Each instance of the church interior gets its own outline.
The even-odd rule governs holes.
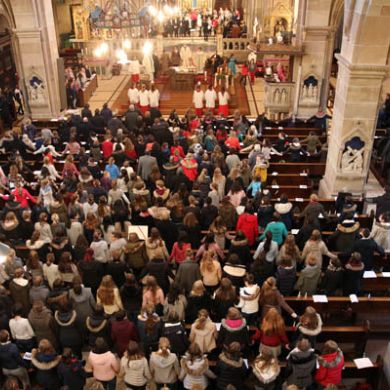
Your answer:
[[[0,388],[7,390],[158,389],[189,390],[383,390],[390,389],[390,24],[390,0],[0,0]]]

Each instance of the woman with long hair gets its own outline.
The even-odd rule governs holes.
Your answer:
[[[216,322],[220,322],[226,315],[230,307],[233,307],[237,302],[238,298],[236,289],[233,285],[230,279],[226,278],[222,278],[220,286],[216,291],[214,295],[213,302],[213,318]]]
[[[192,288],[187,298],[187,303],[185,319],[187,323],[191,324],[196,320],[199,310],[203,309],[210,310],[211,306],[211,300],[210,296],[207,292],[203,283],[201,280],[196,280],[193,284]]]
[[[148,275],[144,280],[144,287],[142,305],[143,307],[150,304],[156,307],[156,311],[160,314],[162,314],[162,306],[165,300],[164,293],[158,284],[155,277]]]
[[[110,316],[120,310],[123,310],[123,306],[120,295],[118,289],[113,280],[112,276],[106,274],[102,279],[99,287],[97,291],[97,304],[102,305],[106,314]]]
[[[210,318],[207,310],[202,309],[198,312],[198,316],[194,323],[191,326],[191,330],[189,338],[189,341],[198,345],[202,353],[209,353],[216,348],[216,340],[218,336],[217,328]]]
[[[255,386],[256,389],[260,389],[275,390],[276,388],[278,377],[280,373],[280,366],[277,358],[269,352],[265,351],[258,355],[252,365],[253,373],[256,379]]]
[[[275,308],[271,308],[264,317],[261,324],[261,329],[257,333],[254,338],[260,341],[260,353],[266,351],[271,353],[274,357],[278,357],[281,353],[281,349],[282,345],[289,349],[289,342],[287,337],[286,332],[285,324],[283,319],[279,313]]]
[[[99,226],[99,221],[95,213],[91,211],[89,212],[88,212],[85,219],[83,223],[84,231],[85,238],[86,238],[89,244],[91,244],[93,240],[93,235],[95,231]]]
[[[277,288],[276,281],[275,277],[269,277],[263,284],[261,288],[259,299],[259,303],[262,307],[262,316],[264,317],[270,308],[275,308],[280,313],[282,308],[289,314],[294,318],[297,318],[297,315],[294,311],[286,302],[281,294]]]
[[[208,378],[215,379],[216,377],[214,373],[209,369],[208,359],[204,357],[202,352],[197,344],[192,343],[189,347],[187,352],[180,362],[181,366],[181,370],[180,374],[179,379],[183,381],[183,385],[186,390],[190,390],[194,388],[193,386],[196,385],[202,389],[206,389],[209,383]]]
[[[148,362],[136,341],[130,341],[126,351],[120,362],[120,370],[119,377],[122,377],[126,386],[132,389],[144,390],[148,381],[152,378],[149,368]]]
[[[143,350],[146,356],[149,357],[152,351],[156,351],[158,346],[158,342],[161,335],[162,327],[162,322],[160,318],[156,312],[154,305],[149,304],[143,307],[142,307],[140,315],[138,315],[137,320],[137,326],[139,337],[142,343]]]
[[[170,313],[174,312],[177,316],[179,321],[184,322],[185,318],[185,310],[187,306],[187,301],[185,296],[177,285],[174,282],[170,287],[164,303],[163,312],[164,317],[162,318],[165,320],[168,318]]]
[[[194,213],[192,212],[188,212],[185,216],[183,220],[182,229],[186,232],[189,242],[190,243],[192,248],[197,248],[200,246],[202,234],[201,233],[201,227],[198,219]]]
[[[234,181],[227,195],[230,199],[230,201],[233,205],[233,206],[237,208],[241,203],[242,198],[246,196],[245,192],[242,187],[242,186],[238,180],[237,180],[235,181]]]
[[[209,228],[210,233],[214,233],[215,241],[222,250],[224,250],[225,249],[227,228],[225,224],[220,216],[217,216],[211,224]]]
[[[170,257],[170,262],[174,265],[180,265],[185,259],[185,254],[187,249],[191,249],[191,245],[188,238],[187,234],[184,232],[179,232],[179,235],[177,240],[173,245]]]
[[[147,257],[148,255],[149,260],[156,258],[167,260],[169,259],[169,254],[164,241],[161,236],[160,231],[156,228],[152,228],[151,230],[150,237],[148,237],[145,243],[146,247]]]
[[[279,251],[277,258],[277,264],[280,264],[281,260],[286,257],[290,258],[294,267],[302,261],[300,251],[298,247],[295,242],[295,236],[289,233]]]
[[[172,390],[176,390],[177,386],[178,376],[180,372],[180,367],[178,359],[176,354],[172,353],[170,349],[171,348],[169,340],[165,337],[161,337],[159,341],[158,349],[156,352],[152,352],[149,362],[151,375],[157,386],[158,390],[162,389],[165,386]]]
[[[316,345],[316,336],[321,333],[322,329],[322,321],[321,317],[317,311],[311,306],[307,306],[304,312],[300,318],[299,322],[297,326],[298,336],[300,338],[305,338],[309,340],[313,349]]]
[[[213,233],[206,233],[208,234],[204,237],[202,245],[199,248],[196,254],[195,258],[199,260],[201,259],[204,253],[204,252],[211,251],[215,252],[222,261],[225,257],[223,251],[215,241],[215,237]]]
[[[318,266],[322,269],[323,256],[326,255],[332,259],[338,256],[330,252],[321,237],[321,234],[319,230],[315,229],[312,232],[310,239],[306,243],[302,252],[302,259],[306,262],[309,256],[316,256]]]
[[[218,166],[216,169],[215,167],[214,173],[212,179],[212,183],[214,183],[217,185],[218,189],[219,200],[221,201],[223,198],[225,194],[225,190],[226,178],[222,173],[221,169]]]
[[[216,255],[213,251],[208,251],[204,253],[200,262],[200,272],[202,276],[203,283],[207,290],[211,293],[216,289],[220,282],[222,278],[222,270],[220,262],[217,260]]]

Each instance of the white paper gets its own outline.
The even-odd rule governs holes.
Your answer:
[[[363,278],[377,278],[377,276],[375,272],[373,271],[365,271],[363,275]]]
[[[291,229],[291,233],[294,235],[298,234],[299,230],[300,229]]]
[[[382,277],[387,278],[389,278],[390,276],[390,272],[382,272]]]
[[[279,130],[282,130],[285,129],[281,126],[278,127]]]
[[[26,360],[31,360],[31,355],[33,355],[29,352],[25,352],[24,356],[23,354],[23,359]]]
[[[275,189],[279,189],[280,188],[279,185],[272,185],[271,188]]]
[[[272,176],[277,176],[278,174],[278,172],[272,172]]]
[[[219,331],[221,327],[221,323],[215,323],[217,331]]]
[[[299,188],[303,189],[307,189],[308,188],[307,185],[300,185]]]
[[[323,219],[324,217],[322,213],[320,213],[318,217],[319,219]]]
[[[269,130],[273,128],[271,127],[265,127],[265,129]]]
[[[359,301],[357,296],[355,295],[357,294],[351,294],[349,295],[351,303],[358,303]]]
[[[247,369],[249,368],[248,359],[243,359],[243,361]]]
[[[312,298],[313,298],[313,302],[322,303],[327,303],[328,301],[328,299],[326,295],[313,295]]]
[[[300,176],[306,176],[309,175],[305,172],[302,172],[301,171]]]
[[[148,237],[148,226],[146,225],[130,225],[128,228],[128,237],[131,233],[135,233],[137,234],[139,239],[141,240],[145,240],[146,241]]]
[[[373,367],[373,363],[372,362],[369,358],[365,357],[365,358],[354,359],[354,362],[356,366],[358,369],[362,369],[366,368]]]
[[[302,198],[295,198],[295,201],[298,202],[302,202],[305,200]]]

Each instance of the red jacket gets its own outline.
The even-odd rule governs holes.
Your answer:
[[[268,334],[268,335],[264,333],[260,330],[256,329],[256,333],[251,337],[252,341],[260,341],[260,343],[266,346],[272,347],[276,347],[283,344],[283,345],[288,344],[288,339],[286,333],[280,334]]]
[[[237,150],[240,150],[241,146],[240,145],[239,139],[236,137],[228,137],[225,142],[225,145],[230,148]]]
[[[110,140],[106,140],[102,142],[101,147],[103,155],[104,158],[107,159],[112,155],[113,151],[113,144]]]
[[[315,375],[315,379],[320,385],[325,387],[329,384],[337,385],[341,382],[342,376],[342,370],[344,366],[344,359],[342,351],[339,350],[334,353],[320,356],[318,360],[319,366],[317,370]]]
[[[29,201],[30,201],[35,204],[37,202],[36,198],[31,195],[27,189],[23,188],[22,188],[20,192],[19,189],[15,188],[11,193],[14,197],[16,202],[20,203],[20,207],[23,208],[29,208]],[[8,200],[9,196],[4,196],[3,199]]]
[[[178,264],[182,263],[185,260],[186,256],[186,251],[187,249],[191,249],[191,244],[187,243],[184,243],[181,249],[176,241],[173,246],[172,251],[170,257],[170,261],[174,261]]]
[[[113,321],[111,327],[111,338],[114,344],[117,353],[121,357],[126,350],[128,346],[130,340],[138,342],[139,339],[137,330],[133,322],[132,322],[127,319],[119,321]]]
[[[246,213],[244,213],[239,216],[237,223],[236,230],[241,230],[245,235],[248,240],[248,244],[251,246],[254,244],[257,237],[259,233],[258,228],[258,221],[256,216]]]

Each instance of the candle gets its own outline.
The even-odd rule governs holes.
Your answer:
[[[225,78],[225,87],[227,88],[229,84],[229,75],[226,75]]]
[[[214,87],[218,86],[217,85],[217,74],[215,74]]]
[[[207,82],[207,72],[205,69],[204,74],[204,81]]]

